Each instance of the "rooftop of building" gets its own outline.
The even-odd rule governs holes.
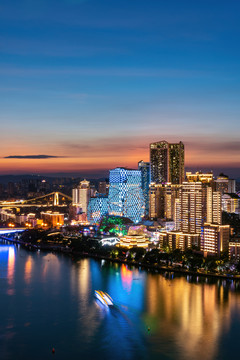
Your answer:
[[[124,167],[117,167],[113,169],[110,169],[110,171],[114,170],[121,169],[129,171],[140,171],[137,169],[130,168]]]

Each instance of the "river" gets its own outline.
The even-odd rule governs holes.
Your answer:
[[[135,268],[129,268],[125,264],[109,263],[105,261],[86,258],[75,260],[68,256],[46,252],[29,252],[19,246],[0,241],[0,360],[11,359],[102,359],[139,359],[200,359],[229,359],[238,357],[239,352],[240,314],[240,283],[232,281],[183,276],[170,273],[160,274]],[[105,291],[114,299],[114,306],[108,309],[93,297],[95,288]],[[54,347],[55,353],[51,353]]]

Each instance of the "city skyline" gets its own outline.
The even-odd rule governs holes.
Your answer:
[[[1,5],[0,21],[1,37],[0,103],[1,133],[0,174],[79,174],[90,177],[107,176],[109,168],[122,167],[136,168],[140,160],[149,161],[149,144],[163,139],[171,143],[182,141],[185,146],[185,165],[187,170],[213,170],[215,175],[224,172],[231,177],[240,178],[239,143],[240,122],[239,83],[239,31],[238,16],[240,4],[235,1],[210,1],[193,2],[188,0],[163,2],[145,1],[131,2],[124,0],[120,3],[103,0],[42,1],[13,0]]]

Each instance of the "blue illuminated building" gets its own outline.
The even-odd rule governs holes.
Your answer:
[[[142,171],[141,172],[141,184],[143,192],[143,194],[145,202],[145,214],[148,215],[149,215],[149,194],[150,176],[150,162],[144,162],[142,159],[138,164],[138,170]]]
[[[139,223],[144,215],[145,209],[145,203],[142,188],[142,178],[140,170],[132,170],[124,168],[117,168],[110,170],[109,183],[109,214],[112,215],[124,216],[130,219],[135,223]]]
[[[101,195],[96,195],[96,197],[94,197],[90,198],[88,206],[88,210],[87,217],[90,224],[99,224],[101,219],[103,216],[108,214],[108,197]]]

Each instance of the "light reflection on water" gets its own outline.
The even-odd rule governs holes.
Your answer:
[[[199,277],[189,277],[177,276],[171,273],[159,274],[148,272],[121,264],[111,263],[89,259],[73,260],[65,255],[40,252],[28,252],[20,248],[1,242],[0,247],[0,350],[2,359],[25,358],[33,358],[30,354],[34,354],[34,359],[52,359],[51,348],[55,348],[58,359],[85,357],[96,359],[179,359],[223,359],[229,358],[226,350],[230,346],[233,352],[236,336],[240,329],[240,285],[232,281],[212,280]],[[109,293],[114,301],[114,307],[108,309],[94,298],[94,289],[100,289]]]

